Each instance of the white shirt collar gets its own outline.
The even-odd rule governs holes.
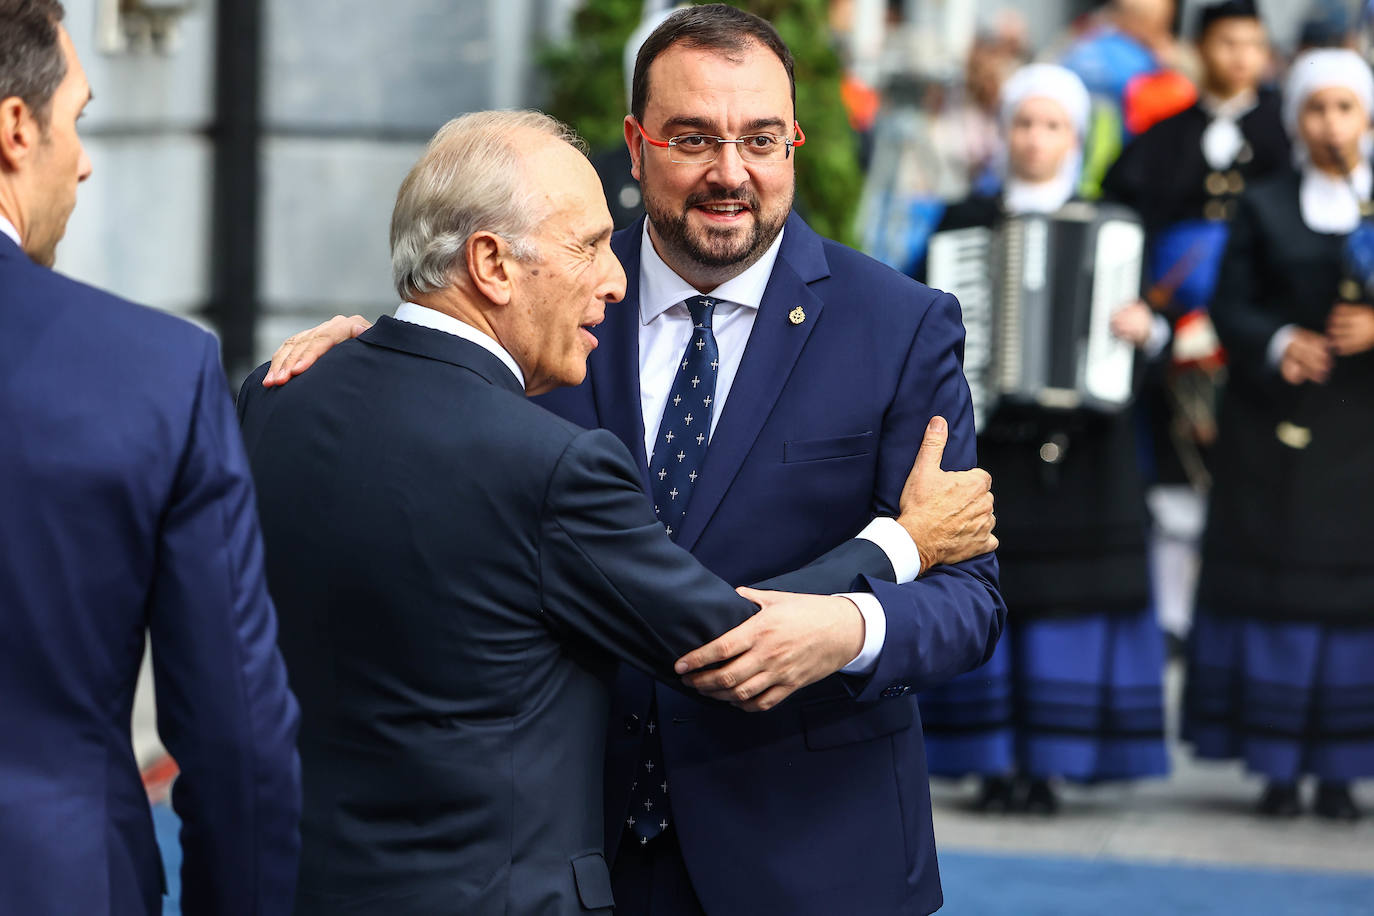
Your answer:
[[[1013,214],[1034,213],[1053,213],[1065,205],[1073,196],[1075,183],[1072,176],[1061,171],[1061,174],[1046,182],[1034,183],[1026,182],[1013,177],[1008,179],[1004,199],[1004,204],[1006,211]]]
[[[494,339],[476,328],[450,315],[410,302],[405,302],[398,307],[394,315],[396,319],[453,335],[478,345],[494,355],[511,371],[523,389],[525,385],[525,379],[522,371],[509,352]]]
[[[641,242],[640,271],[640,311],[642,324],[646,325],[675,305],[701,293],[676,274],[658,254],[651,241],[647,220],[645,220]],[[755,309],[759,307],[780,250],[784,229],[760,259],[739,275],[723,283],[710,293],[713,299]]]
[[[1303,220],[1313,232],[1329,234],[1344,234],[1354,231],[1361,219],[1360,202],[1370,199],[1371,191],[1374,186],[1374,173],[1368,163],[1362,161],[1347,178],[1337,178],[1308,165],[1303,170],[1300,192],[1300,207]]]
[[[22,250],[22,242],[17,229],[6,217],[0,214],[0,232],[12,239]]]

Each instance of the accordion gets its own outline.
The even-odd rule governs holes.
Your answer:
[[[1072,202],[1055,213],[1012,215],[996,228],[973,227],[936,233],[929,242],[927,278],[930,286],[953,293],[961,302],[966,333],[964,370],[971,389],[976,427],[981,431],[1000,404],[1033,405],[1052,410],[1085,410],[1114,413],[1129,405],[1133,386],[1134,349],[1110,333],[1111,316],[1123,305],[1139,298],[1145,239],[1142,225],[1132,212],[1117,206]]]

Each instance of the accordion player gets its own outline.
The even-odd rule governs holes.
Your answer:
[[[1084,410],[1117,413],[1130,403],[1134,376],[1134,348],[1111,332],[1111,319],[1116,310],[1139,295],[1144,249],[1144,230],[1138,218],[1127,208],[1072,200],[1055,212],[1009,215],[994,225],[940,231],[930,239],[926,275],[931,286],[954,293],[962,304],[966,331],[965,371],[972,394],[977,427],[981,430],[1001,403],[1032,405],[1051,410]]]

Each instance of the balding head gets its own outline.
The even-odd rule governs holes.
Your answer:
[[[466,240],[477,231],[490,232],[508,241],[515,256],[529,260],[538,254],[529,238],[546,215],[547,204],[532,190],[530,160],[551,145],[574,148],[585,157],[586,145],[568,126],[538,111],[483,111],[462,116],[442,126],[400,187],[391,224],[392,272],[398,294],[405,300],[450,286],[454,270],[463,259]]]

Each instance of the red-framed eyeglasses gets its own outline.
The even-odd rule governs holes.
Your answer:
[[[775,162],[787,160],[793,147],[804,145],[806,138],[798,122],[793,122],[795,137],[786,137],[766,132],[747,135],[732,139],[697,133],[680,135],[666,140],[655,139],[649,136],[636,117],[634,122],[645,141],[656,147],[669,150],[671,161],[684,164],[704,164],[714,161],[723,145],[735,144],[742,159],[753,162]]]

